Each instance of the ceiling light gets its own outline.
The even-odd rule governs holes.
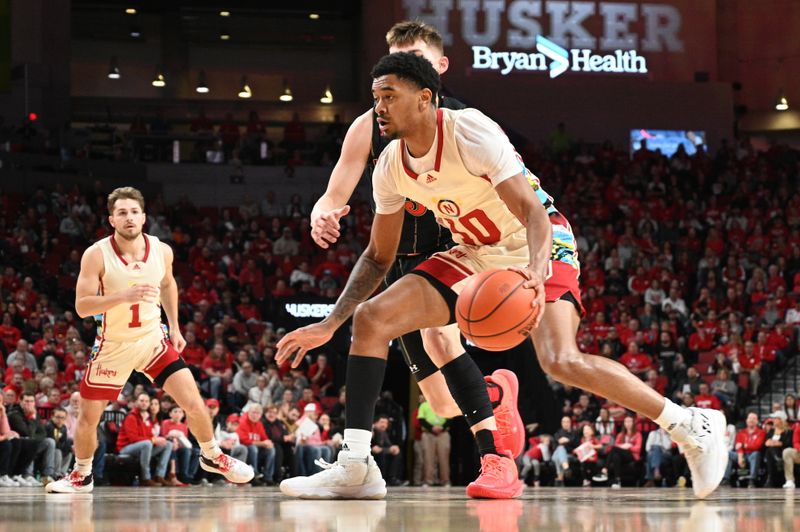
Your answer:
[[[293,101],[293,96],[290,88],[289,87],[288,83],[285,79],[284,82],[284,90],[280,97],[279,96],[280,101],[285,102],[289,102]]]
[[[226,10],[222,10],[219,12],[219,16],[224,17],[229,17],[231,13],[229,13],[231,12]]]
[[[141,37],[142,33],[140,29],[138,28],[132,28],[130,31],[130,36],[137,39]]]
[[[785,111],[789,109],[788,101],[782,88],[775,104],[775,109],[778,111]]]
[[[225,41],[230,40],[230,34],[226,32],[221,32],[219,37],[221,38],[219,39]]]
[[[252,91],[249,85],[245,76],[243,76],[241,82],[241,87],[238,94],[239,98],[252,98]]]
[[[133,15],[137,14],[137,10],[134,8],[130,7],[125,9],[125,13],[129,15]]]
[[[198,82],[196,88],[196,92],[204,94],[210,92],[210,90],[206,83],[206,79],[205,72],[201,70],[198,77]]]
[[[160,67],[156,69],[156,73],[152,82],[152,86],[161,88],[166,85],[164,73]]]
[[[314,20],[318,20],[320,17],[321,16],[317,13],[310,13],[309,16],[310,19]]]
[[[326,88],[321,98],[320,97],[320,102],[324,104],[329,104],[333,103],[333,98],[332,93],[329,86],[326,86]]]
[[[116,56],[113,56],[110,61],[109,69],[108,74],[108,78],[113,79],[120,79],[121,75],[118,67],[117,60]]]

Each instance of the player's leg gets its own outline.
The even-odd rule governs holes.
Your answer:
[[[197,439],[201,449],[200,464],[203,469],[210,472],[221,474],[232,482],[241,483],[249,482],[254,476],[253,469],[246,464],[222,452],[214,436],[213,429],[209,415],[190,370],[186,367],[185,362],[175,353],[176,358],[160,371],[155,377],[154,382],[162,387],[186,413],[187,425]]]
[[[685,409],[664,398],[627,370],[622,364],[604,357],[582,353],[577,346],[575,338],[579,323],[579,317],[573,302],[566,298],[546,304],[541,324],[532,334],[533,343],[543,369],[557,381],[589,391],[654,420],[671,435],[673,439],[687,448],[686,454],[695,482],[693,486],[697,496],[704,497],[716,488],[723,476],[728,461],[724,443],[725,419],[721,412],[703,409]]]
[[[103,413],[109,402],[107,399],[88,399],[82,396],[80,400],[79,413],[75,433],[74,443],[75,455],[75,465],[73,471],[65,477],[57,481],[47,484],[45,488],[47,492],[56,493],[85,493],[93,491],[92,463],[97,443],[97,428]],[[84,396],[85,390],[81,390]],[[119,392],[114,390],[115,395]]]

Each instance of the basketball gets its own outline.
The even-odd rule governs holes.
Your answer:
[[[502,351],[515,347],[529,336],[533,323],[538,314],[538,307],[531,307],[536,291],[522,288],[526,279],[520,274],[510,270],[494,268],[475,275],[469,279],[458,298],[456,306],[456,315],[458,326],[465,338],[480,348],[490,351]]]

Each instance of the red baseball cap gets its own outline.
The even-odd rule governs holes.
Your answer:
[[[212,398],[206,400],[206,406],[210,408],[213,407],[219,407],[220,405],[219,401],[216,399]]]
[[[228,423],[239,423],[241,417],[237,414],[230,414],[226,419],[227,424]]]

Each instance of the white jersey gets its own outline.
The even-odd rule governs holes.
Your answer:
[[[475,109],[452,110],[439,108],[437,112],[437,132],[429,153],[417,159],[408,154],[404,140],[395,140],[384,149],[373,173],[373,188],[377,214],[393,214],[403,207],[406,198],[421,203],[446,223],[457,243],[469,246],[500,246],[508,250],[519,250],[527,245],[526,229],[493,188],[508,178],[520,173],[530,180],[530,174],[506,136],[496,123]]]
[[[166,272],[163,255],[159,239],[153,236],[143,234],[145,241],[145,253],[143,261],[130,263],[123,258],[112,235],[92,244],[101,250],[104,264],[104,272],[101,278],[101,295],[109,295],[118,293],[138,284],[149,284],[159,288]],[[98,324],[98,335],[100,339],[121,342],[130,342],[148,335],[161,328],[161,306],[158,301],[152,303],[142,302],[131,304],[123,303],[111,308],[101,315],[97,316]]]

